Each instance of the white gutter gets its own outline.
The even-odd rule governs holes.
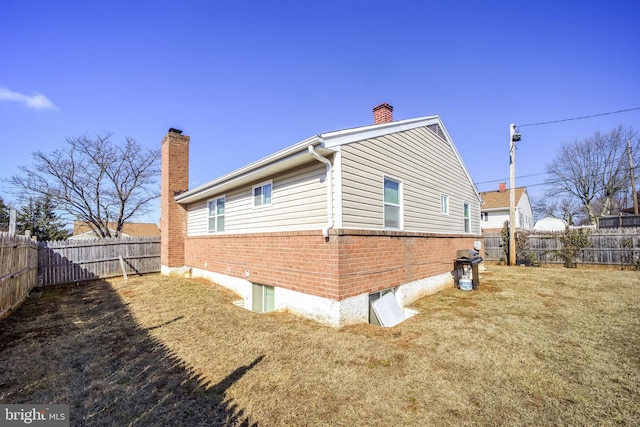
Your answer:
[[[317,153],[313,145],[309,145],[308,148],[309,153],[316,159],[321,162],[325,164],[326,168],[327,201],[327,224],[322,230],[323,235],[327,240],[329,237],[329,231],[333,226],[333,200],[332,177],[332,166],[330,161],[326,158]]]
[[[201,194],[220,185],[232,182],[240,177],[244,176],[278,161],[285,159],[301,151],[304,152],[304,148],[309,145],[317,142],[321,139],[316,135],[259,160],[214,180],[201,185],[184,193],[177,195],[174,199],[180,203],[189,203],[197,200],[201,198]]]

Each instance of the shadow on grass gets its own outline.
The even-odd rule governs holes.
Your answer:
[[[123,426],[128,425],[251,426],[249,415],[226,396],[226,391],[263,359],[263,355],[249,357],[247,364],[238,368],[216,384],[201,377],[137,323],[108,282],[96,281],[81,287],[65,286],[45,290],[41,299],[28,300],[8,318],[0,321],[0,397],[0,403],[57,403],[70,404],[71,425],[104,425]],[[159,325],[148,329],[155,329],[165,325]]]

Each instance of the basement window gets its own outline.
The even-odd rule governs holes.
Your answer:
[[[253,283],[252,286],[252,311],[261,313],[265,312],[274,311],[274,287],[272,286],[257,284]]]
[[[386,294],[391,293],[395,294],[397,287],[393,287],[395,288],[391,288],[375,292],[369,294],[369,323],[377,326],[381,326],[375,313],[372,306],[372,303],[379,299]]]

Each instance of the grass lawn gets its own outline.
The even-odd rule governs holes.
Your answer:
[[[451,288],[413,304],[420,314],[389,330],[364,324],[337,330],[284,313],[256,314],[233,305],[235,294],[206,282],[152,275],[46,289],[41,299],[27,300],[11,317],[0,321],[0,403],[70,403],[72,425],[164,425],[168,426],[225,425],[293,426],[540,425],[638,425],[640,414],[640,274],[636,272],[570,269],[512,268],[488,265],[478,291],[466,292]]]

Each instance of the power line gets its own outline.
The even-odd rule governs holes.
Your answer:
[[[570,121],[592,118],[602,116],[615,114],[632,111],[640,110],[640,107],[633,108],[615,111],[596,114],[592,115],[563,119],[543,122],[531,123],[516,126],[519,128],[531,126],[535,126],[542,125],[551,124]]]
[[[508,180],[504,178],[501,179],[491,180],[489,181],[477,182],[474,184],[478,185],[490,183],[502,182]],[[533,174],[525,175],[515,177],[518,179],[531,177],[543,175],[547,175],[547,173],[537,173]]]
[[[545,182],[540,182],[524,185],[524,187],[549,186],[568,181],[572,179],[553,178],[543,181]],[[606,173],[601,171],[593,174],[587,174],[583,176],[584,179],[599,180],[605,177]],[[545,175],[555,175],[552,173],[536,173],[534,174],[524,175],[516,177],[519,179],[530,177],[540,176]],[[493,180],[474,183],[477,185],[500,182],[505,182],[508,180],[505,178]],[[630,169],[627,165],[619,171],[624,174],[628,173]],[[633,167],[633,170],[640,172],[640,165]]]

